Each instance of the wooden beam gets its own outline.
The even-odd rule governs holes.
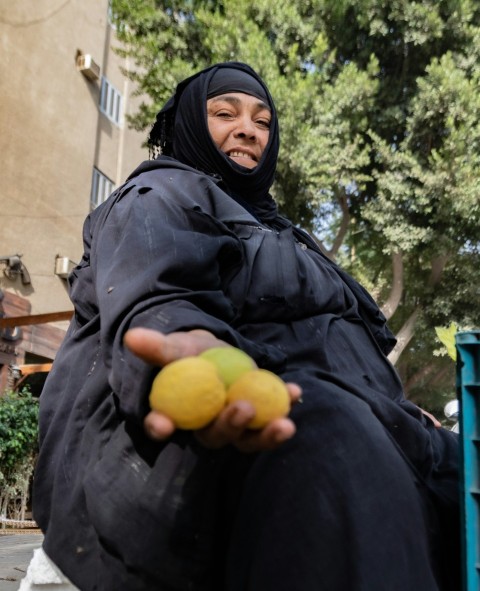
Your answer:
[[[7,317],[0,318],[0,328],[13,328],[18,326],[22,326],[47,323],[52,322],[70,320],[73,315],[73,311],[62,311],[64,312],[59,312],[13,317]]]
[[[42,364],[24,364],[17,366],[20,370],[23,377],[24,376],[39,372],[49,372],[51,369],[53,363],[46,363]]]

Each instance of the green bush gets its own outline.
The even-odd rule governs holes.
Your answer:
[[[24,389],[19,392],[9,391],[0,396],[0,516],[5,518],[23,519],[28,498],[28,490],[38,450],[38,400],[32,396],[28,389]]]

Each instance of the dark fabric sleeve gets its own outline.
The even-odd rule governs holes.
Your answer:
[[[156,329],[164,333],[201,328],[210,331],[218,337],[246,351],[262,366],[282,362],[283,356],[277,349],[248,341],[230,327],[237,311],[223,291],[226,283],[242,262],[241,242],[224,225],[188,197],[179,199],[155,190],[140,191],[135,188],[117,200],[107,213],[97,221],[93,234],[91,261],[101,322],[101,344],[111,386],[117,396],[120,410],[124,415],[141,420],[147,411],[147,396],[153,375],[157,371],[138,359],[123,346],[123,337],[127,329],[134,327],[144,327]]]
[[[299,228],[294,228],[293,232],[298,236],[301,241],[305,241],[310,247],[320,254],[328,265],[335,270],[352,292],[356,298],[359,305],[359,310],[362,317],[383,353],[387,356],[393,349],[396,344],[397,340],[394,334],[390,331],[385,317],[369,292],[351,276],[325,255],[318,246],[311,236],[306,232]]]

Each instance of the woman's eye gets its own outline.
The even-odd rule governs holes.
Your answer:
[[[217,117],[224,118],[229,118],[233,116],[232,113],[225,111],[221,111],[216,113]]]
[[[265,120],[261,119],[263,120],[257,120],[257,124],[268,129],[269,129],[271,124],[270,120]]]

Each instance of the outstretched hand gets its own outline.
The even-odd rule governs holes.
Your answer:
[[[218,449],[230,443],[243,452],[251,452],[272,449],[291,438],[295,432],[295,424],[288,418],[279,418],[272,421],[261,430],[250,430],[246,427],[255,414],[253,406],[247,401],[236,401],[225,406],[216,419],[205,428],[195,431],[194,435],[201,444],[210,449]],[[151,329],[135,328],[125,334],[124,341],[127,347],[136,355],[152,365],[163,366],[177,359],[197,355],[209,348],[228,345],[206,330],[194,330],[187,332],[178,332],[167,335]],[[147,435],[154,440],[166,440],[175,430],[175,425],[169,417],[156,411],[150,411],[145,418],[144,427]],[[299,400],[302,391],[298,385],[290,383],[286,385],[293,403]]]

